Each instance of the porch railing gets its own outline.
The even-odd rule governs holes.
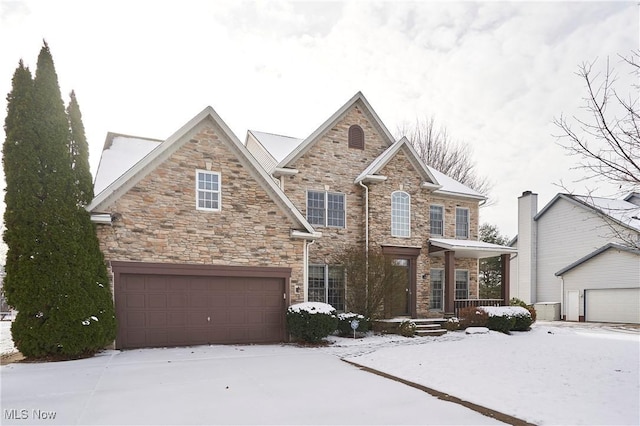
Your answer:
[[[488,306],[503,306],[504,299],[455,299],[454,302],[454,308],[455,316],[459,318],[459,310],[463,308],[469,307]]]

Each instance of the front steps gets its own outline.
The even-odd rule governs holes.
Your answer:
[[[444,325],[447,320],[444,318],[436,318],[416,319],[399,317],[401,318],[398,318],[379,320],[374,321],[373,325],[373,329],[375,332],[393,334],[400,334],[399,329],[401,322],[409,320],[416,324],[416,330],[415,335],[424,337],[427,336],[440,336],[446,334],[447,331]]]

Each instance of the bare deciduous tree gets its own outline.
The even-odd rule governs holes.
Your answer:
[[[632,84],[631,90],[617,88],[618,77],[608,60],[603,74],[595,70],[596,61],[580,65],[577,74],[584,81],[586,88],[585,104],[582,108],[587,112],[588,118],[580,118],[574,115],[570,119],[563,114],[553,122],[562,131],[557,137],[560,145],[570,154],[579,158],[579,164],[575,167],[586,172],[585,179],[603,180],[616,184],[621,192],[638,191],[640,187],[640,117],[638,93],[640,87],[638,83]],[[622,57],[622,63],[631,68],[630,73],[640,79],[640,51],[634,51],[629,58]]]
[[[417,118],[415,124],[403,123],[397,130],[397,135],[407,137],[422,160],[428,165],[486,196],[492,188],[492,183],[485,177],[478,176],[470,145],[452,139],[446,128],[436,126],[436,119],[432,116],[421,120]]]

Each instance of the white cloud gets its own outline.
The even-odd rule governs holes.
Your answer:
[[[10,91],[11,77],[20,57],[33,68],[43,39],[47,39],[54,56],[63,96],[76,89],[91,147],[91,164],[96,166],[107,130],[165,139],[208,104],[214,107],[241,140],[248,128],[303,137],[310,133],[358,90],[362,90],[392,133],[400,123],[434,115],[453,137],[468,142],[474,149],[479,171],[496,183],[493,195],[499,203],[483,210],[481,220],[496,224],[503,233],[514,236],[517,198],[525,189],[539,193],[542,204],[559,191],[552,183],[573,181],[580,175],[568,170],[576,161],[566,157],[553,138],[552,119],[562,113],[572,114],[582,104],[583,84],[574,74],[581,62],[627,53],[638,46],[638,9],[634,2],[529,2],[300,2],[114,1],[108,2],[43,1],[3,2],[0,19],[0,110],[5,110],[4,96]],[[620,75],[622,84],[631,76]]]

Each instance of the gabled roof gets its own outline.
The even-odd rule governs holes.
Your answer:
[[[419,158],[415,150],[406,137],[403,137],[402,139],[394,143],[375,159],[371,162],[369,166],[363,170],[361,174],[355,179],[354,183],[358,183],[364,181],[369,176],[375,175],[380,172],[397,153],[402,147],[409,155],[409,160],[422,175],[425,182],[432,184],[434,188],[439,188],[441,186],[429,169],[424,164]]]
[[[547,212],[559,199],[563,199],[575,205],[595,212],[596,213],[606,216],[621,225],[640,233],[640,206],[628,201],[629,197],[622,199],[615,199],[598,197],[575,195],[559,193],[538,213],[534,216],[534,220],[537,220]]]
[[[146,144],[143,148],[130,150],[132,166],[97,194],[94,199],[86,208],[89,212],[98,213],[123,195],[149,173],[172,155],[205,125],[212,125],[217,128],[224,137],[229,141],[229,146],[243,165],[256,180],[282,209],[285,214],[309,237],[314,238],[320,236],[307,221],[235,135],[210,105],[197,115],[167,139],[158,145]]]
[[[358,92],[329,118],[317,129],[283,159],[277,166],[279,168],[287,167],[307,152],[315,142],[321,138],[323,134],[332,128],[337,122],[341,120],[348,111],[359,102],[363,107],[363,111],[368,117],[370,121],[383,137],[389,145],[393,144],[395,140],[389,131],[380,119],[362,93]]]
[[[127,135],[109,132],[106,138],[94,182],[94,192],[98,194],[133,166],[142,158],[162,143],[162,140]]]
[[[272,173],[278,164],[282,160],[298,146],[303,142],[303,139],[252,130],[248,130],[245,145],[258,161],[265,169],[268,173]]]
[[[610,249],[620,250],[640,256],[640,250],[622,245],[617,243],[608,243],[602,247],[583,257],[564,268],[555,273],[555,276],[560,276],[568,272],[578,266],[601,254]]]

